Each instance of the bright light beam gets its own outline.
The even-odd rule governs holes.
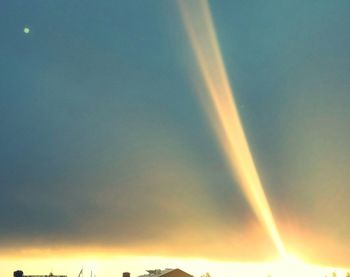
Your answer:
[[[275,222],[273,215],[256,169],[235,103],[232,90],[227,75],[217,39],[215,29],[207,0],[179,0],[179,5],[186,29],[203,79],[206,87],[205,91],[199,91],[200,99],[204,102],[204,106],[210,118],[231,169],[231,173],[237,178],[240,186],[257,217],[262,224],[266,229],[281,256],[286,256],[286,251]]]

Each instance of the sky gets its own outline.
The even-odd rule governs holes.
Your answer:
[[[278,254],[270,238],[256,217],[232,175],[214,131],[196,93],[197,66],[176,1],[151,1],[4,0],[0,5],[1,58],[0,63],[0,256],[4,258],[50,255],[123,255],[192,257],[225,261],[265,261],[275,258]],[[349,267],[350,223],[349,213],[350,111],[350,35],[348,31],[350,5],[349,1],[271,1],[210,1],[210,7],[228,77],[234,89],[234,96],[254,160],[281,236],[288,250],[314,263]]]

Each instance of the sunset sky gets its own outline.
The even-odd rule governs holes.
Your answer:
[[[198,95],[200,72],[177,1],[143,0],[126,1],[34,0],[3,0],[0,5],[0,127],[0,276],[11,276],[14,270],[24,268],[38,274],[53,270],[61,274],[78,274],[82,265],[91,270],[98,265],[102,277],[110,276],[102,268],[112,268],[117,260],[124,269],[141,275],[147,265],[191,268],[191,263],[205,268],[206,261],[225,263],[260,263],[274,261],[279,255],[270,235],[240,188],[239,178],[234,178],[211,121]],[[311,264],[350,268],[350,120],[350,2],[345,0],[333,1],[271,0],[267,1],[209,1],[218,41],[229,81],[233,87],[235,100],[249,146],[279,233],[288,252]]]

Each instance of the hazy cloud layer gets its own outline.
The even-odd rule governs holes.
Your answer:
[[[247,259],[275,255],[272,245],[260,227],[231,177],[211,129],[196,98],[192,81],[194,62],[175,3],[159,1],[104,2],[84,1],[5,1],[0,11],[1,54],[0,73],[0,242],[10,248],[22,244],[28,247],[70,245],[78,247],[87,245],[166,253],[209,255]],[[350,133],[349,60],[350,56],[349,1],[319,1],[312,3],[301,1],[236,3],[228,1],[211,4],[226,65],[236,92],[236,97],[250,144],[260,173],[283,236],[290,248],[301,249],[317,257],[344,263],[349,252],[343,245],[349,245],[349,181]],[[30,34],[23,33],[24,26],[30,26]]]

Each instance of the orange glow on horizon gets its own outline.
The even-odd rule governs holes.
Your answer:
[[[238,180],[240,186],[257,217],[267,231],[280,255],[286,257],[286,251],[277,227],[254,162],[242,125],[233,96],[231,86],[225,68],[216,36],[214,25],[211,15],[209,6],[207,1],[183,1],[179,0],[180,9],[191,44],[203,79],[206,87],[206,93],[199,91],[199,95],[213,124],[215,130],[223,149],[232,173]]]
[[[35,258],[29,257],[0,259],[1,276],[12,276],[13,271],[20,269],[29,274],[46,274],[50,272],[72,276],[77,276],[82,267],[87,276],[91,272],[97,276],[121,276],[122,272],[129,271],[134,277],[143,274],[148,269],[163,268],[179,268],[195,276],[200,276],[208,271],[213,277],[234,276],[250,277],[267,276],[269,273],[271,277],[300,276],[316,277],[325,276],[331,276],[334,271],[340,276],[344,276],[348,270],[344,268],[325,267],[305,263],[296,257],[288,256],[282,259],[269,262],[260,263],[246,262],[228,262],[197,258],[166,257],[158,256],[114,255],[107,257],[92,256],[58,257],[49,257]]]

